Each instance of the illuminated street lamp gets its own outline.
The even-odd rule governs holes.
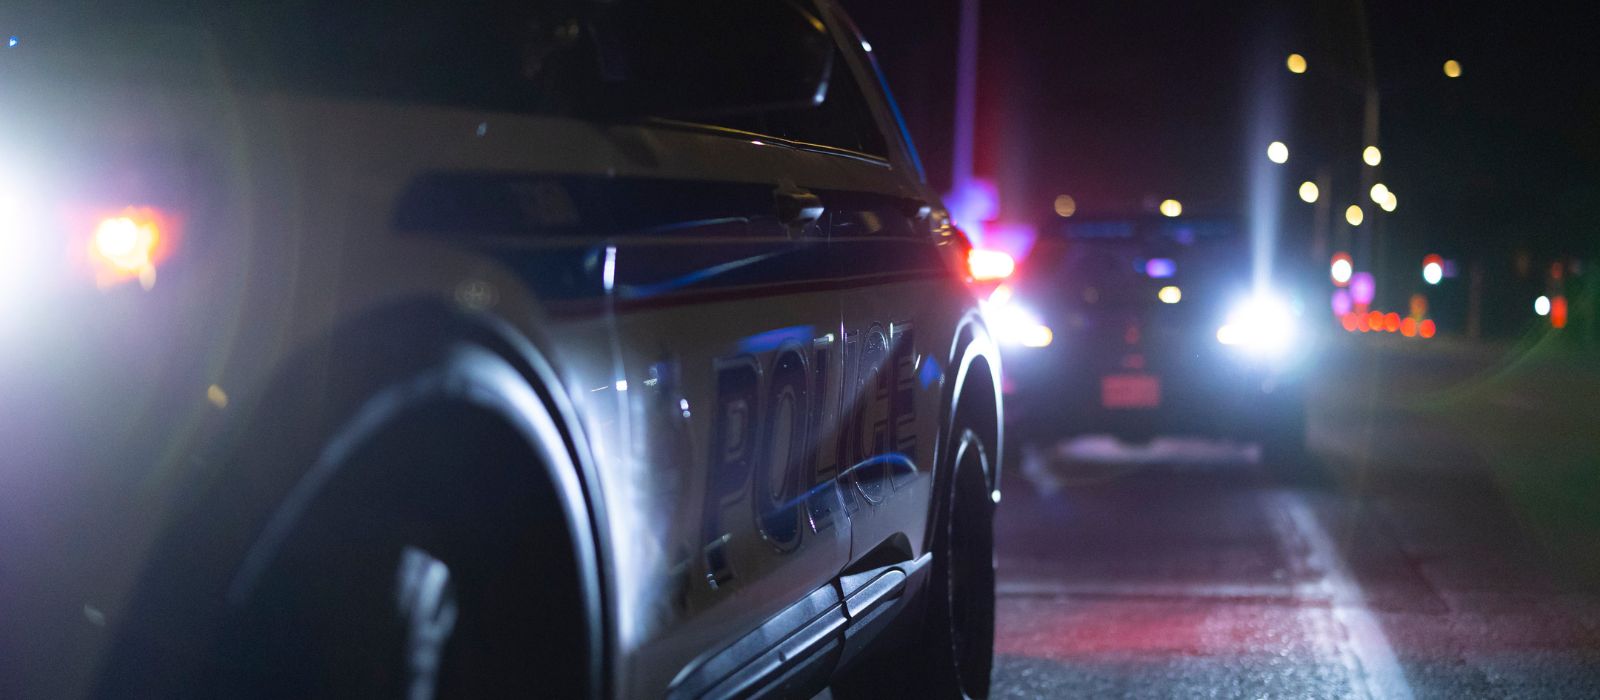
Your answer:
[[[1360,206],[1352,204],[1348,207],[1345,213],[1345,217],[1348,223],[1352,226],[1360,226],[1364,220],[1364,213]]]
[[[1182,205],[1178,200],[1172,199],[1168,199],[1161,202],[1159,206],[1159,210],[1161,214],[1167,217],[1172,218],[1178,217],[1182,212]]]
[[[1302,74],[1306,72],[1307,68],[1307,63],[1305,58],[1301,55],[1297,53],[1291,53],[1287,58],[1286,64],[1289,71],[1295,74]]]
[[[1381,208],[1386,212],[1394,212],[1397,206],[1397,198],[1394,192],[1388,191],[1384,200],[1379,203]]]
[[[1272,141],[1267,148],[1267,156],[1273,163],[1282,164],[1286,163],[1289,157],[1288,147],[1282,141]]]
[[[1381,182],[1373,185],[1370,191],[1370,196],[1373,202],[1381,205],[1387,201],[1390,195],[1388,187]]]
[[[1375,167],[1381,163],[1382,157],[1381,151],[1375,146],[1369,146],[1364,149],[1362,156],[1363,160],[1367,165]]]
[[[1304,181],[1299,187],[1298,193],[1300,198],[1307,203],[1314,203],[1318,200],[1319,194],[1319,188],[1313,181]]]
[[[1462,74],[1462,67],[1459,61],[1452,59],[1445,61],[1443,67],[1443,73],[1449,78],[1459,78]]]

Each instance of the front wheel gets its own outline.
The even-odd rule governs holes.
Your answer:
[[[236,602],[211,666],[207,686],[219,697],[365,697],[404,698],[582,696],[585,679],[572,613],[585,603],[563,578],[573,567],[557,522],[542,522],[539,514],[554,511],[525,475],[535,470],[509,430],[471,409],[420,411],[375,436],[313,497],[276,545],[260,550],[260,566],[233,586]]]

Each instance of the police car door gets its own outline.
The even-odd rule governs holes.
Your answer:
[[[815,193],[836,188],[843,151],[811,140],[827,131],[826,98],[821,108],[786,109],[714,119],[651,123],[630,132],[639,156],[620,164],[610,187],[618,233],[609,241],[604,262],[619,360],[619,380],[610,388],[625,400],[629,445],[608,485],[608,516],[616,533],[619,643],[634,662],[618,693],[625,696],[659,695],[663,684],[690,695],[713,688],[723,674],[746,662],[736,641],[753,636],[779,638],[816,617],[808,613],[785,630],[785,607],[815,603],[819,612],[834,607],[838,595],[830,584],[849,559],[850,530],[836,481],[841,339],[835,274],[826,251],[826,200]]]
[[[948,273],[931,231],[931,205],[909,148],[895,124],[888,96],[871,89],[880,84],[861,42],[846,34],[840,43],[852,59],[852,72],[838,77],[833,89],[859,103],[852,123],[859,134],[863,156],[843,163],[846,185],[823,195],[830,204],[830,254],[838,275],[849,281],[842,286],[841,303],[844,403],[839,451],[845,468],[842,489],[852,524],[853,560],[888,547],[875,557],[920,558],[930,507],[932,465],[942,389],[940,363],[948,349],[948,329],[956,326],[951,311],[961,307],[944,299],[949,293]]]

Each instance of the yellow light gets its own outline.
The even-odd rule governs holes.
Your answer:
[[[1041,348],[1049,346],[1053,341],[1053,332],[1049,327],[1042,324],[1037,324],[1024,331],[1020,336],[1019,341],[1023,346],[1031,348]]]
[[[1375,167],[1381,163],[1382,157],[1381,151],[1375,146],[1369,146],[1364,149],[1362,156],[1363,160],[1367,165]]]
[[[1170,304],[1174,304],[1179,303],[1182,297],[1181,290],[1178,286],[1164,286],[1158,292],[1158,297],[1163,303]]]
[[[1386,202],[1390,194],[1388,188],[1382,183],[1378,183],[1373,185],[1369,193],[1371,198],[1374,203],[1382,204]]]
[[[1269,144],[1267,151],[1268,159],[1275,163],[1280,164],[1286,163],[1289,157],[1288,147],[1280,141],[1274,141]]]
[[[1182,212],[1182,205],[1178,200],[1172,199],[1168,199],[1161,202],[1159,206],[1160,213],[1166,217],[1173,218],[1180,216]]]
[[[1451,58],[1445,62],[1443,66],[1444,74],[1449,78],[1459,78],[1462,73],[1462,68],[1460,62]]]
[[[1388,191],[1384,200],[1379,203],[1381,208],[1386,212],[1393,212],[1397,206],[1397,196],[1392,191]]]
[[[229,399],[225,391],[219,385],[213,384],[207,387],[206,395],[209,402],[217,408],[221,409],[227,407]]]
[[[1069,195],[1063,194],[1057,196],[1054,201],[1054,210],[1058,216],[1065,218],[1073,216],[1076,211],[1076,203],[1074,198]]]
[[[1364,220],[1364,211],[1357,205],[1350,205],[1345,212],[1345,217],[1348,223],[1352,226],[1359,226]]]
[[[1295,74],[1302,74],[1306,72],[1307,68],[1307,63],[1305,58],[1301,55],[1297,53],[1291,53],[1287,58],[1286,64],[1289,71]]]
[[[104,218],[96,227],[93,238],[93,252],[104,262],[124,273],[137,273],[150,265],[159,239],[159,232],[153,221],[138,221],[126,216]]]
[[[1319,194],[1319,188],[1314,182],[1306,181],[1299,186],[1299,196],[1305,203],[1314,203],[1318,200]]]
[[[1014,272],[1015,266],[1015,261],[1010,255],[1002,251],[974,249],[968,252],[968,266],[970,275],[974,280],[983,281],[989,281],[1003,279],[1010,276]]]

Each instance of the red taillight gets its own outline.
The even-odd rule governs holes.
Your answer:
[[[974,248],[967,252],[967,264],[969,276],[975,281],[988,282],[1002,280],[1011,276],[1015,270],[1015,260],[1008,254],[1001,251],[978,249]]]

